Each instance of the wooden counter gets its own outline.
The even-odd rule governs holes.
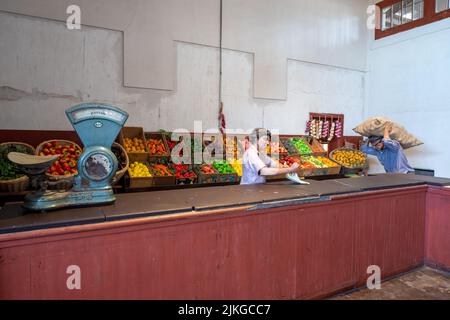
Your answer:
[[[0,213],[0,299],[41,299],[130,298],[135,299],[300,299],[323,297],[342,290],[365,285],[368,265],[379,265],[385,278],[427,263],[450,270],[450,192],[448,179],[431,182],[419,176],[383,175],[373,177],[314,182],[307,186],[278,183],[259,186],[234,186],[119,195],[115,205],[62,210],[41,214],[25,214],[19,205],[7,205]],[[81,270],[81,290],[68,290],[66,269],[71,265],[78,265]]]

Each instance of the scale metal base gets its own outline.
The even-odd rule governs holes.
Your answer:
[[[90,189],[87,191],[68,191],[64,192],[56,191],[35,192],[27,195],[23,204],[24,208],[35,211],[44,211],[68,207],[88,206],[90,205],[111,204],[115,202],[115,197],[112,188],[108,188],[95,190]]]

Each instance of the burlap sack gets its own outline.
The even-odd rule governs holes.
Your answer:
[[[423,144],[424,143],[409,133],[407,131],[404,127],[396,123],[385,117],[373,117],[368,119],[353,129],[353,131],[363,136],[368,137],[374,135],[383,136],[386,122],[390,121],[394,124],[390,135],[391,139],[398,141],[402,145],[403,149],[406,149]]]

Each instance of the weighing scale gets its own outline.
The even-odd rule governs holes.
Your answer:
[[[47,179],[45,173],[59,156],[36,156],[13,152],[8,154],[9,160],[18,165],[31,179],[32,187],[36,190],[26,196],[23,207],[31,210],[42,211],[73,206],[83,206],[112,203],[116,200],[110,183],[118,168],[118,160],[110,148],[128,118],[128,114],[116,107],[96,103],[78,105],[66,110],[66,115],[82,141],[84,149],[78,160],[77,168],[79,173],[75,176],[72,189],[68,191],[55,191],[47,190],[48,186],[58,184]]]

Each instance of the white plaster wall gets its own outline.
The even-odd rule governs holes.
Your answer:
[[[148,130],[184,128],[193,130],[194,120],[202,120],[204,129],[217,127],[219,72],[219,50],[213,47],[177,42],[176,89],[171,92],[147,89],[123,88],[123,36],[121,32],[83,26],[82,31],[70,31],[60,22],[0,12],[0,129],[69,129],[70,125],[65,117],[64,109],[82,102],[98,101],[116,105],[131,113],[127,126],[141,126]],[[309,112],[330,112],[346,114],[346,133],[351,134],[350,129],[362,120],[364,104],[364,72],[293,60],[288,61],[288,98],[284,101],[253,98],[253,54],[231,50],[223,50],[223,98],[228,128],[248,129],[264,126],[286,133],[303,133]]]
[[[368,57],[369,64],[367,97],[368,101],[366,116],[385,115],[402,124],[426,144],[405,151],[412,166],[418,168],[435,169],[438,176],[450,176],[450,168],[448,164],[450,157],[447,132],[450,125],[450,18],[432,24],[379,40],[371,42]],[[372,167],[378,171],[383,169]]]

